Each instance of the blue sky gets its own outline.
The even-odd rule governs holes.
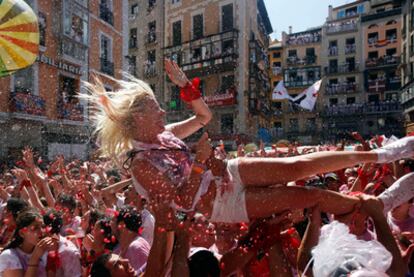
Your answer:
[[[293,32],[299,32],[307,29],[310,27],[315,27],[323,24],[328,14],[328,6],[331,5],[334,7],[344,4],[354,2],[353,0],[264,0],[273,29],[275,32],[272,36],[272,38],[281,38],[282,31],[288,32],[289,25],[293,27]]]

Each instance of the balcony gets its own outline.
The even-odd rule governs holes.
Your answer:
[[[84,119],[84,110],[83,106],[79,103],[63,103],[59,105],[58,106],[58,117],[59,119],[75,121],[83,121]]]
[[[320,43],[322,38],[321,31],[311,31],[307,32],[289,35],[286,42],[287,45],[303,45],[307,44]]]
[[[157,74],[157,70],[155,61],[150,61],[148,60],[144,62],[144,74],[145,78],[151,78],[156,76]]]
[[[287,58],[287,65],[290,66],[298,66],[311,65],[315,64],[317,60],[317,56],[315,55],[313,56],[306,56],[303,58],[302,59],[296,56],[292,56]]]
[[[102,72],[111,76],[114,76],[114,63],[106,58],[101,57],[100,60],[101,68],[101,72]]]
[[[379,103],[358,104],[340,105],[330,106],[326,106],[322,114],[327,117],[344,116],[356,115],[369,114],[395,113],[402,112],[400,103],[397,101],[387,101]]]
[[[313,84],[320,79],[310,79],[306,80],[300,79],[295,79],[297,80],[292,79],[286,80],[284,83],[285,86],[290,88],[295,87],[304,87],[313,85]]]
[[[208,36],[198,40],[194,40],[175,46],[171,46],[164,49],[164,53],[165,57],[170,57],[175,56],[179,57],[179,63],[186,74],[189,78],[206,76],[212,74],[234,70],[237,64],[238,52],[238,30],[232,30]]]
[[[145,35],[145,43],[146,45],[156,43],[157,41],[157,36],[156,32],[149,32],[149,33]]]
[[[401,90],[401,102],[404,106],[404,108],[411,107],[406,104],[412,104],[410,105],[414,106],[414,82],[412,79],[412,81],[405,85]]]
[[[393,91],[397,91],[401,89],[401,78],[397,76],[396,77],[390,78],[380,78],[373,80],[368,80],[368,92],[372,92],[376,93],[378,92]]]
[[[277,66],[273,67],[272,68],[272,74],[275,76],[281,75],[282,73],[282,68],[280,67],[275,67]]]
[[[327,34],[334,34],[344,32],[354,32],[358,30],[358,25],[356,21],[346,21],[348,22],[336,23],[331,23],[327,24],[326,29]]]
[[[275,141],[279,139],[281,139],[285,137],[284,129],[282,128],[270,128],[269,130],[271,137],[272,135],[272,140]]]
[[[357,63],[355,64],[345,64],[337,66],[329,66],[325,67],[325,74],[329,75],[336,74],[350,73],[354,73],[359,71],[359,64]]]
[[[237,93],[236,88],[232,87],[230,88],[225,90],[214,94],[215,95],[204,96],[204,100],[207,105],[211,107],[215,107],[232,106],[237,104]]]
[[[114,25],[114,19],[113,12],[105,5],[100,4],[99,9],[100,13],[99,14],[101,19],[106,22],[112,25]]]
[[[385,67],[390,66],[395,66],[399,64],[401,59],[399,56],[382,56],[384,57],[376,58],[368,58],[366,61],[366,67],[369,68]]]
[[[24,92],[10,92],[10,111],[14,113],[19,113],[38,116],[46,116],[46,109],[45,100],[39,96]]]
[[[356,52],[356,45],[354,44],[347,44],[345,47],[345,53],[346,55],[353,54]]]
[[[334,46],[332,46],[328,48],[328,56],[337,56],[338,54],[338,47]]]
[[[326,85],[325,92],[326,95],[330,95],[347,94],[354,93],[358,92],[359,89],[356,83],[349,83],[343,82],[345,83],[334,84],[330,84]]]
[[[401,14],[402,10],[401,8],[395,8],[387,10],[386,10],[379,12],[375,12],[365,15],[362,16],[362,22],[373,21],[371,20],[381,19],[387,17]]]

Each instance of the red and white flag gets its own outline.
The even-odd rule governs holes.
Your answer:
[[[322,80],[319,80],[300,94],[293,99],[292,101],[300,106],[304,109],[312,111],[314,109],[320,88],[321,86]]]
[[[280,81],[274,89],[272,93],[272,100],[278,100],[287,99],[292,100],[292,98],[288,93],[287,89],[284,86],[284,85],[283,81]]]

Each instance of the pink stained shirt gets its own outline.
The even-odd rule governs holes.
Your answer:
[[[147,262],[148,256],[151,248],[149,244],[145,239],[140,236],[137,236],[135,240],[131,243],[125,252],[126,253],[121,253],[121,250],[119,246],[113,250],[114,254],[118,254],[124,258],[128,259],[133,268],[137,271]]]

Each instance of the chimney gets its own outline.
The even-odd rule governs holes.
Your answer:
[[[333,6],[331,5],[329,5],[328,18],[328,20],[334,20],[333,15],[334,17],[333,10]]]
[[[289,34],[292,34],[292,26],[289,26]]]

